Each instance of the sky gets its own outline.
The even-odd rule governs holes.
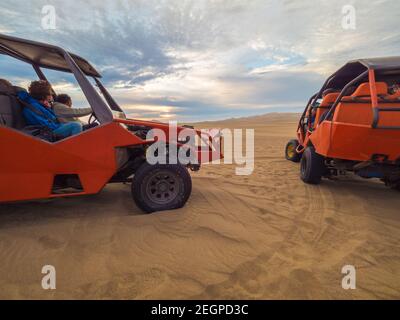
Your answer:
[[[60,0],[0,0],[0,33],[58,45],[89,60],[102,73],[104,84],[130,117],[160,120],[196,121],[213,120],[256,115],[271,112],[286,112],[301,111],[310,96],[320,89],[326,77],[349,60],[368,57],[400,55],[400,1],[396,0],[234,0],[158,0],[70,1]],[[6,57],[0,57],[0,77],[11,80],[16,84],[25,86],[36,77],[29,66]],[[70,93],[76,106],[82,106],[86,103],[73,78],[68,74],[57,72],[46,73],[58,93]],[[55,29],[44,29],[42,23],[47,14],[41,10],[45,5],[53,6],[56,14]],[[352,14],[342,8],[350,5],[355,10],[354,28],[343,28],[343,20]]]

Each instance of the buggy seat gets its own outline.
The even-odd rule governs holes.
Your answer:
[[[317,126],[321,121],[321,119],[323,119],[325,114],[329,111],[330,107],[331,107],[338,97],[340,93],[338,93],[334,92],[336,93],[331,93],[326,95],[323,99],[320,105],[318,106],[316,114],[316,118],[315,122]]]
[[[11,85],[8,81],[4,79],[0,79],[0,125],[8,126],[15,129],[22,130],[26,125],[22,112],[22,106],[19,102],[16,95],[17,91],[24,89],[22,89]]]
[[[367,125],[372,125],[373,121],[373,114],[371,98],[370,85],[369,83],[362,83],[351,96],[346,96],[342,98],[342,100],[338,105],[335,111],[334,121],[352,124]],[[388,95],[388,85],[384,82],[376,82],[376,88],[377,94],[380,99],[379,106],[392,107],[399,107],[399,104],[390,104],[388,105],[380,100]],[[400,119],[397,115],[395,122],[399,123]],[[393,124],[387,124],[392,126]]]
[[[11,85],[11,83],[4,79],[0,79],[0,125],[15,129],[32,136],[51,142],[57,141],[61,138],[53,134],[50,130],[43,126],[31,126],[27,125],[24,117],[22,111],[25,106],[20,101],[17,97],[17,93],[26,89]]]
[[[363,83],[359,85],[359,86],[356,90],[352,95],[352,97],[360,98],[365,97],[369,97],[371,96],[370,87],[370,83]],[[376,82],[376,87],[377,95],[380,96],[384,96],[388,94],[388,87],[386,83],[384,82]]]

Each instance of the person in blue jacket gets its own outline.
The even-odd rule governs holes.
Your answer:
[[[17,93],[18,98],[30,106],[23,109],[23,115],[26,121],[27,125],[37,125],[44,126],[51,130],[55,134],[65,138],[82,132],[82,124],[78,122],[60,123],[51,108],[51,104],[53,100],[53,97],[51,93],[51,85],[46,81],[40,80],[38,81],[33,81],[29,87],[29,93],[25,91],[21,91]]]

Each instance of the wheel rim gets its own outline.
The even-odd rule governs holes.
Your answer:
[[[287,151],[287,155],[289,158],[293,158],[295,155],[295,149],[294,145],[290,144],[289,146],[288,144]]]
[[[148,182],[146,188],[146,194],[149,199],[153,202],[157,204],[162,204],[164,205],[174,200],[177,196],[179,192],[179,180],[178,176],[174,174],[169,171],[159,171],[154,173],[149,177]]]

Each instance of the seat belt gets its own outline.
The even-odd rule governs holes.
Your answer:
[[[47,115],[42,112],[38,110],[30,104],[24,101],[17,97],[17,100],[25,107],[26,107],[36,114],[45,118],[53,123],[54,123],[54,120],[48,117]]]
[[[38,110],[34,107],[28,103],[24,101],[19,98],[17,98],[18,101],[25,107],[26,107],[36,114],[47,118],[45,114]]]
[[[0,92],[0,95],[4,95],[9,97],[12,102],[18,101],[23,107],[26,107],[36,114],[47,119],[47,120],[52,122],[53,124],[54,122],[54,120],[50,118],[45,114],[42,112],[38,110],[30,104],[26,102],[21,99],[16,95],[3,92]],[[16,121],[15,108],[11,108],[13,113],[13,122]],[[3,117],[2,116],[2,120],[5,124],[6,123]]]

